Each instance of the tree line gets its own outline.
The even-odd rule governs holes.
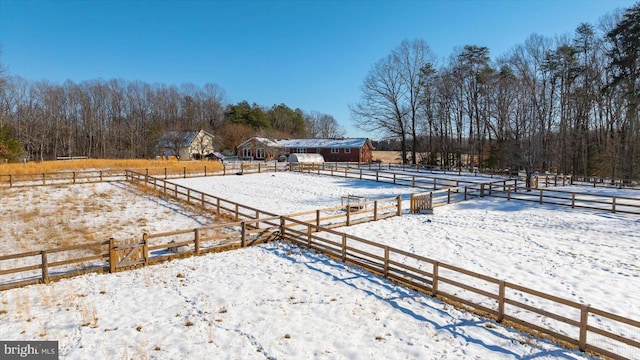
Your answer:
[[[70,80],[60,84],[44,81],[29,81],[18,76],[0,76],[0,158],[15,161],[22,159],[41,160],[54,159],[61,156],[87,156],[93,158],[152,158],[155,154],[154,147],[165,131],[202,129],[215,134],[219,149],[233,151],[238,144],[252,136],[262,136],[276,138],[301,137],[340,137],[345,134],[333,116],[317,112],[306,112],[280,104],[267,107],[243,101],[236,104],[227,103],[225,90],[217,84],[208,83],[203,86],[187,83],[180,86],[114,79],[108,80],[96,79],[76,83]]]
[[[352,116],[360,129],[381,132],[398,143],[404,162],[424,163],[448,167],[457,166],[522,169],[530,173],[534,171],[553,171],[568,174],[632,179],[640,176],[640,25],[640,2],[623,12],[605,16],[597,26],[586,23],[580,24],[573,34],[549,38],[534,34],[505,54],[492,60],[488,47],[468,45],[455,50],[444,64],[439,65],[425,40],[404,41],[388,55],[375,63],[363,81],[360,100],[350,107]]]

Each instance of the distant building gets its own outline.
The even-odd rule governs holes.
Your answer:
[[[156,157],[170,158],[174,157],[181,160],[204,159],[215,152],[214,143],[215,136],[203,130],[199,131],[169,131],[165,133],[156,145],[154,149]]]
[[[240,144],[237,149],[238,156],[248,159],[263,160],[271,160],[276,159],[281,156],[287,156],[294,153],[301,154],[320,154],[328,162],[358,162],[367,163],[372,161],[372,155],[373,147],[370,140],[366,138],[322,139],[293,139],[273,140],[265,138],[253,137]]]

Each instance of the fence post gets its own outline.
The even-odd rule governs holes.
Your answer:
[[[243,220],[243,222],[241,222],[241,247],[246,247],[246,224]]]
[[[194,241],[195,251],[198,256],[200,253],[200,229],[196,228],[194,231]]]
[[[42,280],[45,285],[49,282],[48,265],[47,256],[47,251],[45,250],[41,251],[42,267]]]
[[[464,189],[464,199],[466,202],[467,198],[468,186],[465,186]]]
[[[384,277],[388,279],[389,267],[390,250],[389,246],[385,246],[384,251],[385,249],[384,256]]]
[[[612,213],[615,213],[616,211],[616,198],[614,195],[612,198]]]
[[[258,173],[261,173],[261,163],[258,163]]]
[[[346,211],[346,226],[350,226],[350,210],[351,206],[350,206],[349,202],[347,202]]]
[[[480,193],[480,197],[484,197],[484,193],[485,185],[484,183],[481,184]]]
[[[507,188],[507,200],[511,200],[511,194],[510,196],[511,191],[511,187],[507,187],[506,190]]]
[[[73,184],[77,183],[76,182],[76,172],[74,171],[72,172]]]
[[[393,184],[396,184],[396,173],[393,173]]]
[[[204,210],[205,207],[205,193],[202,192],[201,195],[201,205]]]
[[[307,242],[309,247],[313,246],[312,245],[312,225],[309,223],[307,223]]]
[[[46,185],[46,174],[44,173],[42,173],[43,179],[43,185]]]
[[[237,202],[235,205],[235,219],[236,221],[239,220],[239,205]]]
[[[9,174],[9,183],[11,189],[12,186],[12,176],[13,175]]]
[[[320,210],[316,210],[316,230],[318,233],[320,226]]]
[[[285,221],[284,217],[281,216],[280,219],[280,232],[282,240],[285,240],[286,242],[285,235]]]
[[[376,201],[378,200],[374,201],[374,208],[373,213],[374,211],[373,217],[374,221],[377,221],[377,215],[378,201]]]
[[[143,243],[143,253],[144,259],[145,257],[144,264],[145,266],[148,265],[149,261],[149,256],[148,239],[148,235],[147,233],[143,233],[142,239]]]
[[[437,297],[438,287],[438,276],[439,262],[437,261],[436,260],[433,264],[433,276],[432,295],[433,297]]]
[[[342,236],[342,261],[344,262],[346,261],[347,247],[347,239],[346,234],[343,233]]]
[[[110,270],[111,274],[116,272],[116,261],[117,261],[116,257],[115,242],[114,238],[110,238],[109,241],[109,260]]]
[[[220,202],[220,198],[216,198],[216,215],[219,216],[220,214],[220,208],[221,210],[220,204],[221,206]]]
[[[502,322],[504,318],[505,306],[505,281],[500,281],[499,287],[498,306],[498,311],[497,322],[500,323]]]
[[[587,340],[587,326],[589,309],[589,305],[584,305],[581,307],[580,326],[579,349],[579,350],[583,352],[586,350]]]
[[[410,196],[410,213],[413,214],[417,213],[417,208],[416,204],[415,195],[413,192]]]
[[[204,165],[204,175],[206,178],[207,174],[207,167],[208,166]]]
[[[401,216],[402,214],[402,197],[399,195],[397,198],[397,216]]]
[[[451,202],[451,188],[448,188],[447,191],[447,204],[450,204]]]
[[[574,208],[575,208],[575,192],[572,192],[571,207]]]
[[[543,204],[543,190],[542,188],[538,191],[540,191],[539,199],[539,203],[542,204]]]

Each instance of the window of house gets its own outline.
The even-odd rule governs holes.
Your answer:
[[[264,159],[265,157],[265,149],[263,148],[260,148],[256,149],[256,158],[259,159]]]
[[[307,153],[307,149],[305,148],[297,148],[296,151],[296,153]]]
[[[243,157],[247,158],[252,156],[252,152],[251,150],[253,149],[249,148],[244,148],[243,151]]]
[[[331,148],[331,154],[338,154],[339,152],[339,148]]]
[[[344,151],[345,154],[349,154],[351,151],[351,149],[349,148],[345,148]]]

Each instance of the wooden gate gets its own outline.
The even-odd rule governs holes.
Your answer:
[[[147,242],[144,240],[141,241],[133,239],[129,239],[117,244],[113,239],[110,239],[110,269],[112,273],[120,270],[134,268],[145,264],[147,260],[147,252],[148,254]]]
[[[433,213],[433,193],[427,193],[429,194],[418,195],[412,194],[411,197],[411,204],[410,202],[411,213],[415,214],[424,213]]]

